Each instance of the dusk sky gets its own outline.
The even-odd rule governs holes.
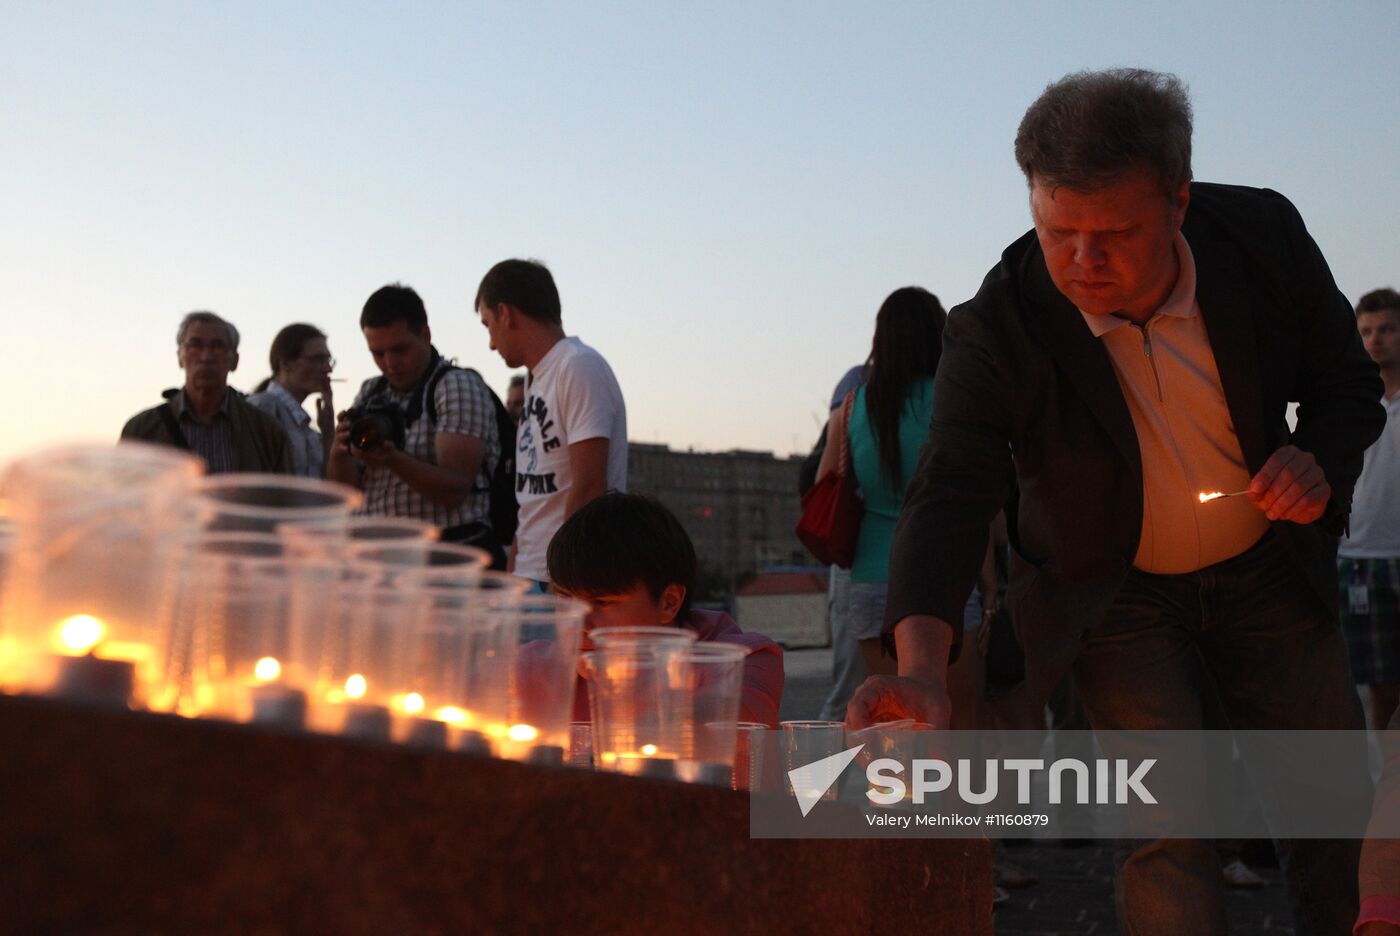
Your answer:
[[[503,391],[508,377],[470,306],[482,272],[506,256],[537,257],[552,266],[562,294],[565,326],[610,360],[626,397],[632,440],[708,449],[807,450],[836,379],[868,353],[876,308],[893,288],[918,283],[951,306],[970,297],[1005,245],[1030,227],[1026,188],[1010,149],[1019,117],[1047,83],[1073,70],[1126,64],[1175,72],[1189,84],[1196,113],[1196,178],[1277,188],[1297,204],[1348,299],[1400,279],[1400,84],[1394,63],[1400,1],[904,4],[8,2],[0,10],[0,337],[8,354],[0,385],[6,411],[0,461],[48,441],[115,438],[125,420],[180,382],[173,331],[185,311],[206,307],[234,321],[244,336],[234,385],[247,390],[267,373],[267,346],[281,325],[304,320],[324,328],[339,362],[338,407],[375,371],[356,325],[362,301],[381,284],[401,280],[425,297],[437,346]]]

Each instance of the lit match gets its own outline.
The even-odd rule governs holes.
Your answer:
[[[1246,489],[1239,491],[1227,493],[1219,492],[1203,492],[1199,494],[1199,502],[1203,504],[1214,500],[1242,495],[1248,493]]]

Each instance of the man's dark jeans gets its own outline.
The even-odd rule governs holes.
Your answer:
[[[1350,674],[1344,639],[1279,538],[1271,532],[1240,556],[1192,573],[1166,576],[1132,571],[1102,624],[1087,633],[1072,673],[1091,724],[1095,730],[1201,729],[1203,691],[1213,682],[1226,718],[1234,729],[1364,729],[1364,718]],[[1124,842],[1116,881],[1118,913],[1124,936],[1226,933],[1221,871],[1213,843],[1182,839]],[[1278,842],[1299,936],[1349,934],[1357,912],[1357,865],[1361,841],[1303,839]],[[1337,770],[1367,772],[1364,750],[1356,764],[1337,764]],[[1254,786],[1267,800],[1268,778],[1254,777]]]

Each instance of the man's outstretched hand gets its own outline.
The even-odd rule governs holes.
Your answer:
[[[886,722],[907,719],[929,724],[935,729],[948,729],[951,711],[951,701],[944,682],[932,677],[896,676],[871,676],[857,689],[848,705],[846,723],[848,729],[855,730]]]

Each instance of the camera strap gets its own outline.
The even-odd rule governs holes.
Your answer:
[[[427,410],[430,422],[436,423],[436,407],[430,398],[443,374],[450,368],[441,367],[443,359],[435,347],[431,347],[431,358],[424,378],[410,394],[407,406],[403,408],[405,427],[410,428],[423,414],[427,397]],[[387,393],[390,388],[387,378],[380,376],[373,382],[368,398],[387,397]]]
[[[191,447],[189,442],[179,425],[173,409],[173,396],[167,397],[167,401],[157,408],[158,412],[173,443],[179,448],[189,451]]]

